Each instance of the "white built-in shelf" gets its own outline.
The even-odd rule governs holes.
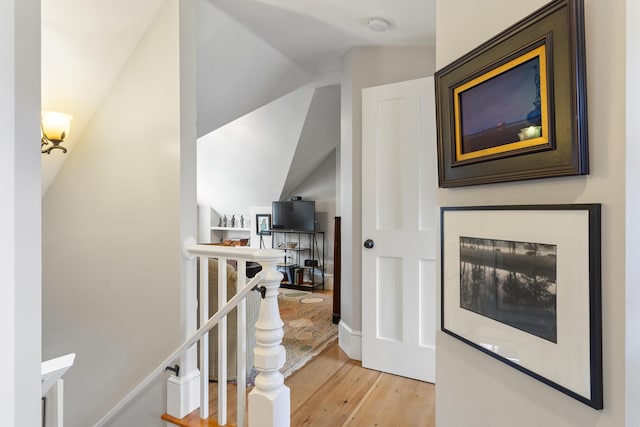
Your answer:
[[[211,230],[216,231],[243,231],[250,232],[251,230],[250,228],[230,227],[211,227]]]

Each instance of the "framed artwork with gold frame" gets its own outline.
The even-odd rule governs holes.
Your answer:
[[[555,0],[449,65],[435,73],[438,147],[439,186],[450,187],[558,176],[588,174],[588,155],[584,37],[584,21],[582,0]]]

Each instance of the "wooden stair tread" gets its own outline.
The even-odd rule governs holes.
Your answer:
[[[166,413],[161,416],[162,420],[169,422],[181,427],[220,427],[216,421],[214,416],[206,420],[200,419],[199,412],[196,410],[182,419],[178,419],[167,414]],[[228,424],[225,426],[231,427],[235,426],[232,424]]]

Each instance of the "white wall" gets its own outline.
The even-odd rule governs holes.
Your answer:
[[[38,145],[40,108],[40,2],[36,0],[0,0],[0,54],[4,60],[0,71],[0,126],[3,130],[3,137],[0,141],[2,152],[0,159],[0,285],[3,291],[0,300],[0,330],[2,379],[0,383],[0,411],[3,425],[13,426],[18,425],[36,426],[41,424],[40,377],[41,330],[40,205],[40,149]]]
[[[238,222],[242,214],[252,226],[255,216],[249,211],[252,206],[270,206],[272,201],[279,200],[304,180],[337,145],[339,140],[339,115],[340,91],[338,85],[320,86],[322,82],[314,82],[290,93],[198,139],[197,172],[198,202],[202,208],[199,241],[219,241],[225,238],[248,237],[246,231],[218,231],[210,233],[206,224],[207,208],[212,207],[211,225],[218,226],[220,217],[226,216],[229,221],[234,214]]]
[[[177,345],[181,336],[181,230],[188,227],[181,222],[181,127],[181,112],[179,52],[178,0],[167,0],[98,109],[43,200],[43,357],[47,358],[70,352],[77,352],[76,365],[67,373],[65,385],[66,425],[84,427],[95,423]],[[118,421],[118,425],[163,425],[158,418],[166,409],[161,379],[142,397]],[[195,203],[193,199],[192,227],[195,232]],[[182,168],[193,167],[186,162]]]
[[[597,411],[440,332],[437,337],[437,358],[436,419],[438,427],[481,426],[499,427],[578,426],[625,426],[625,144],[625,0],[602,1],[586,0],[587,85],[589,124],[590,175],[581,177],[571,177],[438,190],[437,196],[440,206],[602,202],[602,293],[604,388],[604,410]],[[437,0],[437,67],[441,68],[547,2],[543,0],[469,2],[465,0]],[[638,286],[629,281],[627,286]],[[637,394],[633,402],[637,406]]]
[[[198,138],[197,170],[198,204],[205,206],[210,206],[220,215],[248,215],[250,205],[268,205],[279,198],[304,125],[310,103],[316,89],[308,86],[292,92],[208,134]]]
[[[196,28],[197,15],[196,0],[179,1],[179,67],[180,115],[179,119],[180,133],[180,238],[181,245],[188,239],[197,238],[198,229],[197,182],[196,160],[197,148],[197,84],[196,79],[197,57]],[[198,319],[197,312],[197,272],[193,263],[183,259],[181,263],[180,298],[180,322],[182,333],[182,340],[187,339],[197,328]],[[197,348],[192,348],[183,355],[179,362],[183,375],[189,375],[195,379],[194,372],[197,368]],[[167,400],[174,398],[170,395]]]
[[[66,137],[63,146],[69,151],[73,150],[76,142],[124,66],[142,36],[150,24],[164,0],[139,0],[135,2],[119,1],[82,3],[60,0],[41,0],[42,64],[42,110],[58,111],[73,115],[70,132]],[[41,156],[42,174],[42,194],[44,195],[67,157],[61,150],[55,150],[48,155]],[[97,25],[98,21],[108,25]],[[86,9],[79,5],[88,5]]]
[[[343,76],[341,84],[341,144],[339,156],[340,160],[340,208],[338,215],[342,217],[342,239],[341,326],[340,345],[350,357],[359,359],[359,349],[347,343],[344,332],[356,337],[353,341],[357,343],[361,328],[361,189],[361,89],[369,87],[418,78],[432,75],[435,70],[435,48],[386,48],[356,47],[350,49],[343,57]]]
[[[340,85],[331,85],[317,88],[310,104],[294,155],[289,166],[287,177],[281,192],[282,198],[286,200],[293,189],[299,185],[339,145],[340,137]]]
[[[240,24],[208,0],[197,0],[198,62],[197,70],[198,100],[198,136],[202,136],[298,88],[313,78],[310,74],[287,58],[278,50]]]
[[[640,156],[640,129],[637,125],[637,119],[640,115],[640,52],[637,47],[637,43],[640,38],[640,28],[637,24],[640,19],[640,2],[633,0],[627,0],[626,27],[627,32],[626,49],[626,91],[627,95],[626,114],[627,123],[626,166],[627,175],[626,192],[626,236],[640,236],[640,195],[637,190],[640,185],[640,168],[636,167],[636,161]],[[625,309],[626,317],[626,363],[625,367],[626,387],[626,426],[640,426],[640,405],[636,404],[640,393],[640,338],[640,287],[629,285],[626,289],[626,305]],[[626,238],[626,284],[640,284],[640,265],[637,261],[637,257],[640,252],[640,240],[636,238]]]

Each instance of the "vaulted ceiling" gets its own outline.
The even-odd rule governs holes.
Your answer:
[[[435,46],[435,0],[260,0],[256,1],[238,0],[208,0],[273,46],[294,62],[311,74],[318,75],[340,69],[340,56],[352,46]],[[375,17],[386,18],[391,24],[390,30],[385,32],[373,32],[367,26],[369,19]]]
[[[220,213],[247,211],[249,205],[263,206],[289,195],[340,143],[340,80],[341,57],[351,46],[423,46],[433,44],[433,25],[425,24],[434,14],[429,1],[375,1],[365,2],[309,1],[263,1],[201,0],[199,4],[198,49],[198,124],[200,136],[198,147],[198,199],[200,204],[210,206]],[[386,33],[371,31],[366,24],[371,16],[379,16],[389,19],[391,27]]]
[[[335,83],[337,79],[331,73],[339,69],[341,56],[350,46],[427,46],[435,44],[434,0],[234,0],[196,0],[198,9],[198,134],[202,136],[252,112],[259,112],[270,103],[283,97],[296,98],[295,91],[304,91],[316,82]],[[112,0],[105,2],[94,0],[42,0],[42,108],[66,112],[74,116],[71,134],[66,145],[71,149],[127,60],[164,0]],[[43,156],[43,194],[66,158],[60,151]],[[368,30],[366,23],[374,15],[385,18],[392,22],[390,31],[379,33]],[[301,129],[308,117],[305,112],[296,142],[288,155],[291,159],[305,157],[304,152],[296,151],[297,144],[310,136]],[[307,106],[317,112],[327,93],[315,95],[311,92]],[[300,179],[299,172],[282,172],[294,182]]]

